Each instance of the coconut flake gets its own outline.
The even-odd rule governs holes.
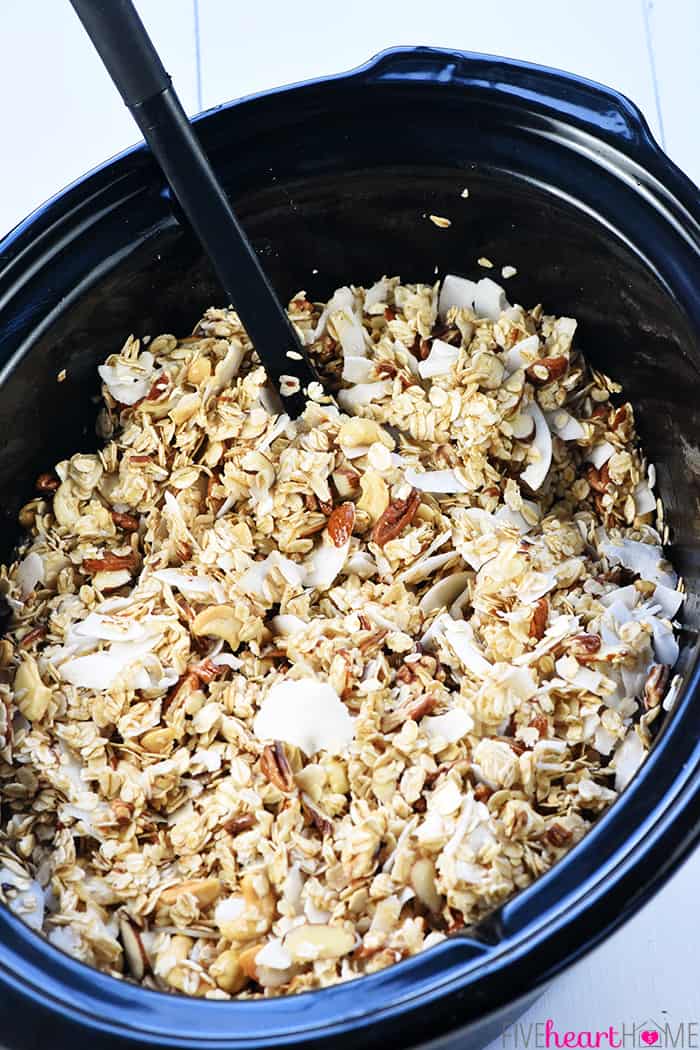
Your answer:
[[[474,301],[474,312],[477,316],[487,318],[493,321],[497,321],[502,313],[510,307],[504,289],[490,278],[486,277],[478,281]]]
[[[554,571],[542,572],[531,570],[525,576],[519,585],[516,592],[519,601],[526,605],[533,604],[550,591],[556,587],[558,580],[557,575]]]
[[[256,968],[260,966],[276,970],[287,970],[292,967],[293,961],[289,952],[284,946],[281,939],[277,938],[270,938],[265,944],[256,954],[255,959]]]
[[[274,617],[269,621],[268,625],[274,636],[279,637],[289,637],[306,629],[308,625],[300,617],[289,614],[281,614]]]
[[[148,631],[145,626],[145,622],[129,618],[122,618],[105,615],[95,610],[82,620],[73,626],[73,634],[96,642],[100,640],[113,641],[131,641],[142,640],[148,636]]]
[[[557,410],[545,413],[548,424],[557,437],[564,441],[579,440],[585,438],[585,430],[580,422],[563,409]]]
[[[625,568],[635,573],[642,579],[674,589],[678,578],[672,569],[667,570],[663,568],[661,563],[665,561],[663,549],[659,546],[623,538],[619,544],[606,540],[600,544],[600,551],[610,562],[622,564]]]
[[[543,413],[536,403],[532,402],[524,411],[532,416],[535,423],[535,436],[533,440],[533,448],[538,452],[538,459],[530,464],[521,474],[521,478],[535,491],[541,487],[548,473],[552,457],[552,444],[550,431]]]
[[[357,356],[345,356],[343,366],[342,375],[342,379],[349,383],[360,384],[366,384],[369,379],[374,367],[374,362],[367,357]]]
[[[337,547],[331,542],[324,542],[313,550],[305,565],[304,586],[322,590],[327,590],[344,567],[348,556],[350,545],[350,540],[341,547]]]
[[[491,672],[492,666],[483,655],[476,642],[471,625],[463,621],[456,621],[448,616],[443,628],[444,637],[450,647],[466,669],[479,678],[484,678]]]
[[[216,582],[212,578],[202,575],[195,576],[174,568],[169,568],[153,571],[152,577],[167,585],[180,591],[185,598],[196,600],[213,595]]]
[[[385,276],[383,277],[366,290],[364,300],[364,311],[369,313],[371,308],[386,303],[389,292],[389,284]]]
[[[586,456],[586,461],[591,463],[599,471],[615,452],[614,446],[607,441],[603,441],[592,446]]]
[[[293,746],[298,746],[308,757],[322,750],[332,754],[342,754],[354,738],[354,723],[347,709],[336,692],[330,685],[310,678],[279,682],[269,690],[254,720],[254,731],[259,740],[281,740]]]
[[[643,762],[646,752],[639,736],[633,728],[618,747],[610,765],[615,769],[615,788],[619,793],[625,789]]]
[[[474,309],[474,302],[477,291],[477,284],[470,280],[454,275],[449,274],[445,276],[439,295],[438,308],[439,316],[444,320],[451,307]]]
[[[322,311],[317,324],[311,336],[310,342],[316,341],[326,330],[328,318],[334,313],[340,310],[345,310],[352,315],[354,310],[354,297],[350,288],[346,286],[337,289]]]
[[[15,572],[15,578],[20,587],[23,599],[34,591],[37,584],[44,582],[45,574],[43,560],[37,553],[31,552],[19,563]]]
[[[100,365],[97,370],[108,391],[115,401],[130,407],[142,399],[149,393],[154,379],[153,364],[153,356],[148,352],[143,352],[136,361],[129,364],[120,359],[115,365]]]
[[[420,723],[420,727],[430,739],[442,739],[449,745],[461,739],[473,729],[474,723],[470,715],[461,708],[455,708],[439,716],[425,716]]]
[[[657,584],[653,596],[653,603],[659,605],[664,616],[669,619],[673,619],[685,599],[685,594],[662,584]]]
[[[433,339],[431,349],[427,358],[418,364],[418,370],[421,377],[427,379],[435,376],[449,374],[459,358],[460,348],[438,339]]]
[[[423,613],[427,614],[442,607],[449,608],[456,599],[464,592],[468,585],[470,576],[469,572],[458,572],[451,575],[444,577],[431,586],[421,599],[419,603],[419,607]]]
[[[239,586],[244,593],[262,600],[266,600],[265,586],[273,570],[277,569],[289,585],[293,587],[302,587],[304,580],[304,571],[302,567],[290,559],[283,556],[277,551],[272,551],[265,559],[253,563],[239,579]]]
[[[371,578],[377,571],[377,565],[375,560],[368,552],[362,551],[356,551],[348,558],[346,566],[346,573],[349,575],[354,574],[363,579]]]
[[[355,414],[358,408],[362,407],[391,394],[393,385],[391,380],[381,380],[376,382],[366,383],[359,383],[352,387],[338,392],[338,401],[342,409],[351,414]]]
[[[405,471],[404,475],[406,482],[418,491],[447,494],[455,494],[467,492],[469,488],[458,477],[454,470],[450,469],[418,472],[409,467]]]
[[[636,486],[633,493],[636,514],[639,516],[656,511],[656,499],[650,487],[645,481],[641,481]]]
[[[502,360],[507,373],[511,374],[520,369],[525,368],[538,358],[540,350],[540,341],[537,335],[531,335],[520,341],[504,354]]]

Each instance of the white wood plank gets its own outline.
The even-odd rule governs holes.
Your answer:
[[[698,103],[700,99],[700,3],[696,0],[641,0],[646,6],[653,59],[661,108],[665,146],[668,154],[700,186],[700,121],[698,117]]]
[[[4,0],[0,7],[0,38],[4,42],[0,74],[3,143],[2,190],[0,197],[0,236],[33,209],[72,180],[138,139],[138,132],[67,0]],[[197,110],[196,61],[193,0],[136,0],[138,8],[189,112]]]
[[[700,1002],[697,979],[700,911],[697,907],[697,886],[700,879],[700,852],[696,852],[652,901],[620,930],[551,985],[542,997],[521,1019],[524,1026],[552,1019],[558,1031],[604,1031],[612,1024],[619,1029],[654,1018],[661,1026],[667,1022],[675,1028],[679,1023],[697,1021]],[[487,1050],[517,1050],[512,1037],[497,1038]],[[633,1045],[630,1038],[624,1045],[630,1049]],[[536,1048],[534,1035],[529,1047]],[[634,1046],[643,1046],[638,1039]]]
[[[226,0],[199,0],[203,99],[205,108],[254,91],[355,67],[380,50],[393,45],[425,44],[507,55],[566,69],[611,85],[628,95],[640,106],[654,128],[657,123],[653,83],[641,0],[587,0],[584,4],[564,0],[499,0],[488,4],[474,0],[444,0],[433,8],[422,0],[402,0],[401,4],[383,4],[368,0],[329,4],[324,0],[304,0],[291,4],[283,0],[254,4],[239,4]]]

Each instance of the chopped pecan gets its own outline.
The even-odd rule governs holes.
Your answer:
[[[560,848],[566,845],[572,839],[572,831],[555,822],[547,830],[545,836],[548,842],[555,847]]]
[[[345,502],[331,512],[327,525],[329,535],[335,547],[341,548],[349,541],[355,521],[355,505],[351,502]]]
[[[588,466],[585,473],[585,477],[591,489],[598,493],[603,494],[607,492],[610,482],[608,464],[606,463],[598,470],[592,464]]]
[[[395,310],[392,307],[388,306],[384,310],[384,317],[387,322],[394,320],[396,316]]]
[[[529,628],[529,637],[539,641],[544,635],[547,623],[549,612],[549,605],[546,597],[541,597],[536,602]]]
[[[388,628],[380,628],[380,629],[358,643],[357,648],[364,656],[368,655],[370,651],[378,649],[388,632]]]
[[[599,635],[583,633],[571,639],[569,650],[571,654],[581,663],[585,663],[597,659],[596,655],[599,651],[601,647],[601,639]]]
[[[210,506],[213,514],[216,516],[223,505],[225,501],[223,498],[214,496],[213,491],[217,484],[219,484],[219,476],[214,473],[208,477],[207,486],[206,501]]]
[[[398,371],[397,367],[392,362],[382,361],[376,367],[376,371],[381,375],[391,378],[395,377]]]
[[[526,368],[526,376],[530,382],[537,386],[542,386],[560,378],[566,373],[569,363],[568,359],[564,356],[544,358],[535,361],[530,366]]]
[[[47,627],[42,625],[27,632],[18,643],[18,647],[21,649],[28,649],[37,641],[44,637],[47,633]]]
[[[198,688],[199,684],[199,676],[190,669],[182,675],[178,681],[169,691],[166,696],[162,706],[162,715],[166,713],[176,700],[178,700],[189,692]]]
[[[226,665],[215,664],[211,659],[207,658],[196,664],[191,666],[190,670],[197,678],[202,683],[209,683],[218,675],[222,674],[227,670]]]
[[[83,559],[81,567],[83,571],[91,575],[101,572],[113,572],[121,570],[127,570],[133,574],[137,569],[139,562],[138,555],[133,551],[124,555],[119,555],[112,552],[108,552],[100,558],[89,558]]]
[[[371,539],[381,547],[399,535],[405,527],[412,523],[421,501],[421,493],[413,489],[407,499],[392,501],[376,523],[371,534]]]
[[[653,664],[650,669],[644,685],[643,692],[645,707],[649,709],[656,707],[661,703],[665,695],[667,689],[670,673],[670,666],[663,664]]]
[[[419,358],[422,360],[426,360],[430,353],[432,345],[432,341],[428,339],[422,339],[419,345]]]
[[[253,827],[255,823],[255,816],[251,813],[246,813],[237,816],[231,817],[222,824],[222,828],[228,833],[233,836],[237,835]]]
[[[417,721],[425,715],[430,713],[434,708],[437,702],[437,698],[430,696],[423,696],[409,702],[384,715],[381,721],[382,732],[390,732],[409,720]]]
[[[114,523],[117,527],[127,532],[137,532],[139,527],[139,523],[137,518],[130,514],[111,510],[111,516]]]
[[[283,743],[275,740],[272,745],[265,746],[260,761],[261,770],[264,776],[282,792],[289,793],[294,790],[294,782],[291,769],[289,765]]]
[[[38,492],[47,493],[56,491],[60,483],[58,478],[53,473],[43,473],[37,478],[35,486]]]
[[[302,797],[302,808],[305,814],[308,818],[321,834],[324,837],[333,833],[333,825],[331,820],[319,809],[315,805],[305,792]]]
[[[542,714],[537,714],[530,722],[528,726],[537,729],[540,739],[546,738],[549,729],[547,717]]]
[[[119,798],[116,798],[112,800],[110,805],[116,821],[119,826],[127,826],[131,821],[133,816],[134,808],[132,803],[126,802]]]

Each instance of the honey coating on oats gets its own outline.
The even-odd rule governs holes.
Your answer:
[[[510,305],[494,281],[449,277],[430,287],[383,278],[369,288],[341,287],[324,306],[297,294],[288,310],[336,402],[316,388],[300,421],[285,417],[234,311],[210,308],[190,336],[128,342],[102,366],[101,452],[75,455],[38,479],[36,496],[19,515],[26,534],[0,585],[11,617],[0,652],[0,894],[11,908],[62,950],[104,971],[156,988],[211,998],[268,996],[303,991],[376,971],[471,925],[555,863],[624,789],[649,751],[653,724],[670,705],[683,586],[664,557],[662,510],[653,493],[654,473],[636,443],[633,413],[616,384],[587,365],[575,340],[576,321]]]

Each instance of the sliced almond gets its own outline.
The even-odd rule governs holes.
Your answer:
[[[411,884],[419,900],[432,912],[436,914],[440,912],[442,907],[442,899],[436,888],[436,875],[434,863],[430,858],[421,858],[415,862],[411,870],[410,878]]]
[[[119,919],[119,931],[125,959],[129,973],[135,980],[140,981],[150,969],[150,962],[138,929],[131,919],[125,915],[121,915]]]
[[[159,903],[171,907],[185,893],[192,894],[197,900],[200,906],[206,908],[216,901],[222,891],[222,884],[218,878],[204,878],[184,881],[167,888],[160,894]]]
[[[284,939],[284,946],[289,952],[295,962],[306,962],[322,959],[334,959],[350,953],[355,947],[355,936],[344,928],[339,926],[315,924],[305,924],[295,928],[288,933]]]

